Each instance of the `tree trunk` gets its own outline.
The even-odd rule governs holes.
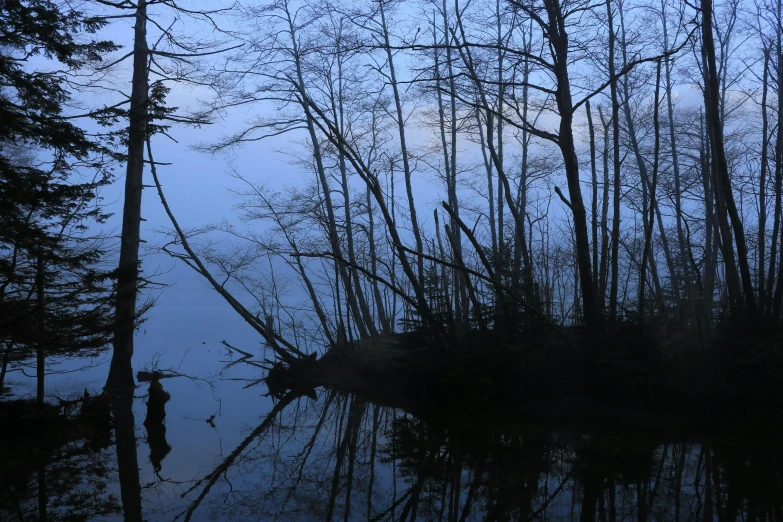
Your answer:
[[[494,113],[489,105],[487,96],[477,72],[469,46],[465,46],[465,50],[461,54],[462,59],[476,87],[479,99],[486,112],[487,128],[487,136],[486,143],[489,149],[491,159],[498,176],[498,181],[504,185],[503,193],[510,211],[515,222],[517,234],[523,233],[523,219],[514,203],[509,180],[503,168],[502,162],[494,143]],[[532,268],[531,263],[527,262],[523,271],[524,289],[523,294],[532,302],[533,285]],[[528,248],[524,237],[517,236],[516,241],[520,244],[522,257],[526,260],[530,259]],[[460,18],[458,18],[458,24],[463,40],[466,41],[465,31]],[[452,222],[460,222],[455,210],[452,216]]]
[[[443,29],[446,42],[446,63],[449,82],[450,136],[448,159],[451,174],[448,185],[449,197],[449,202],[458,218],[460,208],[456,191],[457,147],[457,122],[456,89],[452,47],[449,43],[449,33],[448,14],[446,0],[442,0]],[[469,319],[469,310],[470,304],[467,287],[461,274],[453,272],[455,307],[456,314],[466,323]],[[458,249],[458,255],[462,257],[461,231],[453,220],[451,226],[456,244],[451,247]],[[455,4],[455,11],[459,14],[459,6]]]
[[[780,107],[783,103],[780,99],[781,87],[779,81],[777,86],[778,102],[778,125],[775,152],[775,174],[773,191],[775,195],[772,234],[770,246],[770,252],[766,288],[767,292],[766,299],[766,308],[771,311],[773,306],[775,283],[775,269],[778,259],[778,234],[780,233],[781,219],[783,212],[783,170],[781,161],[779,144],[781,139],[781,134],[779,126],[781,120]],[[783,33],[783,15],[780,0],[777,4],[777,19],[775,52],[778,57],[777,70],[777,77],[780,78],[782,68],[780,58],[783,54],[783,43],[782,39]]]
[[[598,291],[600,296],[601,301],[605,307],[606,291],[606,286],[609,266],[609,240],[608,217],[610,177],[609,164],[609,123],[605,121],[603,113],[599,105],[599,115],[603,128],[603,139],[604,143],[603,152],[603,187],[601,217],[601,250]]]
[[[447,320],[450,327],[453,327],[455,319],[453,308],[449,293],[449,284],[448,271],[445,264],[441,264],[441,277],[446,308]],[[435,231],[439,255],[442,260],[446,259],[442,240],[440,232],[440,226],[437,208],[433,210],[434,217]]]
[[[523,127],[521,137],[521,155],[520,176],[516,204],[518,212],[522,219],[518,222],[515,220],[514,264],[512,285],[520,285],[522,273],[522,267],[523,261],[526,269],[533,274],[531,248],[526,249],[528,254],[524,260],[522,254],[525,245],[523,242],[525,237],[524,224],[526,218],[527,206],[528,153],[531,136],[527,129]],[[531,69],[529,60],[524,57],[522,68],[522,79],[523,83],[521,105],[522,103],[522,120],[527,122],[529,106],[528,102],[529,94],[528,83]],[[532,31],[532,24],[528,33],[523,39],[523,45],[526,53],[531,53]],[[532,240],[532,230],[530,230],[527,237]]]
[[[782,1],[778,0],[776,17],[777,21],[776,33],[777,69],[777,135],[775,151],[776,206],[776,212],[780,213],[781,192],[783,192],[783,159],[783,115],[783,13]],[[781,239],[779,249],[781,257],[778,261],[778,275],[772,307],[773,317],[779,318],[781,314],[781,305],[783,301],[783,233],[780,233]]]
[[[743,224],[736,207],[732,190],[724,146],[723,125],[720,116],[719,80],[716,66],[715,51],[712,24],[712,0],[702,0],[702,51],[705,63],[705,87],[704,92],[707,126],[711,141],[713,161],[713,180],[718,218],[722,238],[721,242],[730,299],[733,303],[735,312],[746,312],[751,317],[755,316],[755,301],[753,287],[749,269],[746,243]],[[736,248],[737,260],[736,265],[734,259],[733,244]],[[734,233],[734,241],[732,241],[732,228]],[[739,278],[737,274],[737,264],[739,268]]]
[[[46,475],[46,463],[40,463],[37,471],[38,493],[38,517],[37,522],[47,522],[48,518],[48,502],[49,498]]]
[[[344,152],[338,149],[338,164],[341,176],[341,182],[344,200],[344,213],[348,259],[351,265],[356,265],[353,225],[351,213],[351,205],[346,160]],[[353,289],[361,316],[357,321],[363,321],[363,326],[360,331],[366,330],[372,338],[378,335],[374,323],[374,319],[371,313],[362,289],[358,270],[350,269],[353,285]],[[341,54],[337,57],[338,69],[338,84],[337,101],[332,100],[336,119],[335,123],[345,136],[343,81],[343,58]],[[339,54],[341,53],[342,45],[338,39],[337,45]],[[348,285],[352,281],[345,281]]]
[[[607,17],[609,28],[608,55],[608,64],[610,80],[610,92],[612,107],[613,153],[613,218],[611,236],[611,275],[609,303],[609,322],[616,320],[619,279],[619,247],[620,225],[620,144],[619,115],[620,109],[617,88],[615,56],[616,33],[614,27],[611,0],[606,0]]]
[[[505,101],[504,82],[504,70],[503,65],[504,59],[502,25],[502,17],[501,0],[496,0],[497,36],[498,51],[497,56],[497,80],[498,84],[497,109],[502,115],[504,108]],[[502,280],[504,252],[504,187],[503,183],[498,183],[497,190],[497,247],[494,260],[498,280]],[[504,149],[503,118],[497,118],[497,151],[500,170],[504,170]],[[497,306],[504,302],[505,297],[501,289],[497,289],[495,298]],[[500,317],[500,313],[496,311],[496,317]]]
[[[653,191],[647,165],[641,151],[630,106],[630,87],[627,74],[623,78],[623,89],[624,93],[623,108],[627,124],[627,130],[643,186],[643,194],[646,202],[648,195]],[[653,196],[649,198],[651,210],[649,216],[647,214],[647,207],[643,208],[643,218],[646,235],[649,224],[649,235],[654,225],[654,217],[657,213],[661,238],[675,300],[675,302],[679,302],[679,287],[677,281],[677,277],[666,234],[657,200]],[[624,18],[624,12],[621,7],[619,12],[622,38],[622,45],[623,67],[627,66],[628,62],[627,55],[627,45]],[[646,271],[646,264],[641,264],[641,270]],[[660,130],[656,127],[655,131],[657,136]],[[648,217],[651,221],[647,223]]]
[[[573,135],[573,109],[568,68],[568,39],[563,11],[558,0],[544,0],[549,20],[549,29],[548,36],[554,51],[554,73],[557,81],[556,100],[560,116],[559,135],[559,145],[563,158],[573,219],[581,294],[585,320],[589,330],[596,332],[600,329],[603,315],[596,302],[590,263],[590,246],[588,237],[586,213],[581,192],[578,162]]]
[[[452,183],[452,159],[446,137],[446,126],[445,109],[441,84],[440,62],[438,49],[434,50],[434,70],[438,110],[439,131],[443,156],[446,186],[449,202],[453,204]],[[460,295],[460,286],[457,274],[452,270],[451,282],[454,289],[454,305],[449,301],[447,305],[449,312],[449,321],[461,320]],[[449,289],[449,282],[445,277],[447,270],[444,265],[442,269],[443,288],[448,300]],[[444,254],[437,221],[437,210],[435,210],[436,224],[440,254],[443,259]],[[433,45],[438,46],[435,16],[433,14]],[[457,318],[452,316],[452,310],[456,310]],[[444,26],[446,23],[446,16],[444,11]],[[444,36],[448,40],[448,32]],[[450,51],[447,58],[450,60]],[[451,97],[453,102],[453,94]]]
[[[656,199],[656,191],[658,179],[660,139],[659,116],[659,94],[661,70],[661,65],[659,60],[656,70],[656,79],[653,114],[654,136],[653,168],[650,192],[650,213],[644,236],[644,246],[642,258],[641,269],[639,304],[640,323],[644,323],[645,307],[645,274],[648,257],[650,254],[652,238],[652,231],[656,207],[655,203]],[[671,284],[676,286],[677,282],[673,279]],[[654,264],[652,270],[655,271]]]
[[[147,0],[139,0],[137,4],[135,25],[132,88],[130,101],[129,120],[128,149],[120,254],[117,276],[116,312],[114,338],[114,349],[106,388],[127,390],[135,387],[132,366],[139,272],[139,251],[144,162],[144,151],[148,105],[148,50],[146,38],[147,8]]]
[[[345,153],[346,157],[351,163],[356,173],[360,176],[372,193],[380,210],[393,245],[403,270],[415,293],[418,312],[428,320],[432,318],[430,310],[421,282],[417,277],[407,258],[406,250],[401,239],[393,216],[394,204],[390,212],[383,192],[377,176],[364,162],[362,158],[333,124],[321,108],[312,101],[304,87],[303,79],[299,70],[299,80],[294,85],[298,93],[312,137],[315,133],[314,126],[318,125],[319,129],[324,132],[334,146]],[[294,34],[293,20],[289,19],[291,35]]]
[[[672,96],[673,84],[671,77],[672,63],[671,59],[666,59],[664,71],[665,75],[665,87],[667,104],[668,126],[674,183],[674,193],[675,218],[680,259],[681,277],[684,283],[685,293],[685,299],[689,299],[690,291],[690,272],[686,254],[688,250],[683,229],[682,194],[679,158],[675,133],[673,98]],[[665,51],[668,47],[668,26],[666,18],[666,4],[665,0],[662,3],[662,17],[663,35]],[[678,309],[682,308],[678,302]]]
[[[295,255],[296,268],[303,282],[313,305],[313,308],[318,318],[327,341],[332,348],[337,346],[335,338],[331,332],[327,318],[311,280],[307,274],[299,249],[294,240],[286,233],[286,237]]]
[[[591,107],[589,100],[585,104],[589,134],[591,175],[592,189],[591,214],[592,238],[592,274],[593,284],[598,294],[599,284],[598,272],[599,268],[599,260],[598,251],[599,247],[598,234],[598,186],[596,156],[596,150],[595,131],[592,118]]]
[[[636,136],[635,127],[630,110],[627,92],[626,97],[623,104],[631,146],[635,156],[641,179],[645,201],[649,197],[649,205],[645,204],[643,211],[645,213],[644,220],[644,226],[646,231],[649,227],[649,234],[652,234],[652,230],[656,219],[660,233],[664,253],[675,299],[675,301],[679,301],[679,291],[676,272],[664,226],[661,213],[657,199],[653,196],[648,196],[652,193],[652,184],[649,173]],[[654,220],[648,223],[647,218]],[[645,214],[650,211],[649,217]],[[649,211],[647,206],[652,207]]]
[[[394,63],[384,5],[384,0],[380,0],[379,5],[384,43],[386,49],[390,79],[396,111],[398,132],[400,144],[408,203],[412,228],[416,243],[417,252],[423,252],[423,245],[417,217],[411,181],[412,173],[408,154],[405,129],[405,123]],[[423,258],[420,254],[417,259],[418,277],[421,281],[424,277],[423,264]]]
[[[47,340],[46,333],[46,322],[45,295],[44,291],[45,287],[45,266],[43,254],[39,254],[37,259],[36,280],[36,297],[37,301],[36,306],[37,327],[36,360],[37,392],[37,405],[40,409],[44,405],[45,383],[45,366],[46,350],[45,348]]]
[[[488,202],[490,234],[493,258],[497,260],[498,252],[497,224],[495,213],[495,199],[492,168],[492,162],[487,152],[488,148],[485,141],[484,124],[481,118],[481,111],[477,109],[475,112],[477,128],[479,135],[482,157],[487,176]],[[491,135],[491,130],[488,129],[488,135]]]
[[[699,155],[705,208],[704,224],[705,232],[704,266],[702,302],[702,319],[705,330],[710,329],[712,322],[712,312],[713,298],[717,267],[717,236],[718,232],[714,229],[714,198],[711,186],[709,137],[704,131],[704,118],[700,113],[700,130],[699,135],[701,139]]]
[[[481,307],[471,282],[469,273],[465,270],[466,266],[460,252],[453,246],[456,241],[455,235],[447,224],[443,226],[447,237],[451,245],[456,265],[461,268],[456,272],[463,278],[469,298],[473,306],[475,316],[479,326],[480,331],[486,331],[486,326],[481,311]]]
[[[361,338],[368,337],[368,332],[365,326],[362,313],[358,305],[351,280],[344,263],[341,249],[330,188],[323,163],[323,158],[314,123],[314,117],[309,106],[303,103],[309,137],[312,145],[318,179],[321,186],[322,194],[327,215],[328,236],[333,253],[337,256],[335,262],[339,276],[343,283],[346,294],[346,300]],[[289,15],[289,28],[297,76],[296,78],[298,90],[302,93],[306,92],[299,51],[294,24]]]
[[[381,329],[384,334],[390,334],[393,330],[393,325],[391,325],[387,316],[383,299],[377,280],[377,259],[375,239],[374,221],[372,203],[370,189],[366,190],[366,201],[368,216],[368,234],[369,250],[371,266],[372,281],[376,311]]]
[[[767,160],[768,150],[768,122],[767,101],[769,86],[769,71],[771,48],[764,47],[764,60],[762,80],[762,93],[761,104],[762,126],[761,160],[759,177],[758,222],[757,282],[759,299],[759,313],[763,316],[765,312],[766,297],[765,286],[765,263],[766,229],[767,210],[766,203],[766,180],[768,173],[768,164]]]
[[[13,342],[5,342],[6,348],[4,352],[2,361],[0,364],[0,395],[2,395],[2,392],[6,375],[10,360],[11,352],[13,346]]]

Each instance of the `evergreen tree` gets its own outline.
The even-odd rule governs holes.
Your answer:
[[[116,48],[111,42],[94,40],[92,36],[105,22],[49,0],[0,0],[0,172],[0,340],[4,347],[0,386],[10,362],[36,354],[39,379],[39,401],[43,400],[44,357],[51,354],[68,355],[103,349],[109,340],[113,318],[111,273],[102,267],[102,261],[108,252],[105,241],[94,235],[94,224],[103,223],[108,216],[100,204],[99,189],[112,181],[111,167],[118,158],[107,145],[107,141],[94,138],[68,118],[65,109],[72,98],[68,86],[73,73],[99,61],[104,53]]]

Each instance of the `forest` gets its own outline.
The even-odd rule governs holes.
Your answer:
[[[133,404],[137,382],[150,382],[145,426],[166,429],[162,379],[187,377],[175,368],[144,367],[134,351],[172,283],[153,260],[164,258],[197,275],[255,334],[258,346],[220,345],[254,375],[248,386],[262,385],[277,408],[327,392],[327,406],[345,394],[362,404],[357,423],[381,407],[404,411],[415,423],[491,411],[513,420],[536,418],[552,429],[574,429],[586,422],[649,429],[666,438],[680,431],[704,435],[704,423],[734,434],[740,417],[754,427],[783,409],[778,390],[783,368],[783,2],[774,0],[353,0],[338,3],[321,0],[0,0],[0,417],[35,432],[46,421],[62,427],[62,442],[104,428],[111,410],[118,466],[137,473],[120,473],[126,520],[141,520],[141,508],[125,497],[139,485]],[[77,369],[100,356],[110,357],[102,393],[52,404],[46,382],[55,364]],[[186,199],[209,176],[223,176],[233,204],[200,209],[203,219],[192,221]],[[16,398],[16,375],[35,382],[34,401]],[[187,170],[188,187],[166,182],[179,170]],[[354,435],[346,433],[336,477]],[[160,208],[167,220],[147,221]]]

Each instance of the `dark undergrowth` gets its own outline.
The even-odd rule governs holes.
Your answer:
[[[456,343],[434,343],[428,336],[418,343],[413,335],[403,345],[357,353],[328,354],[318,361],[302,361],[298,367],[276,373],[274,386],[301,390],[324,386],[360,394],[378,403],[398,407],[426,417],[458,417],[474,422],[542,422],[568,428],[595,425],[619,425],[672,434],[750,433],[777,423],[783,412],[783,354],[783,329],[778,325],[746,325],[734,323],[718,325],[709,336],[653,324],[644,326],[624,324],[601,336],[590,336],[581,329],[566,330],[564,338],[543,329],[528,338],[527,342],[484,332],[464,334]]]

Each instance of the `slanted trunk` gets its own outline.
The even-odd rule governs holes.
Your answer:
[[[503,193],[515,223],[518,236],[516,240],[520,244],[522,257],[527,260],[529,259],[528,247],[523,236],[518,235],[523,233],[523,222],[524,216],[520,215],[519,210],[514,203],[510,183],[503,167],[494,139],[495,126],[494,121],[495,113],[489,106],[488,99],[481,80],[478,76],[473,58],[470,49],[466,45],[464,52],[460,50],[462,59],[475,85],[481,105],[485,108],[487,125],[487,135],[486,144],[489,150],[492,163],[498,176],[498,181],[504,185]],[[531,302],[533,290],[532,269],[531,263],[527,262],[523,271],[524,289],[524,294]],[[466,37],[462,21],[458,18],[458,25],[464,42]],[[452,214],[452,221],[459,223],[459,217],[455,210]]]
[[[641,151],[630,106],[630,88],[627,74],[623,79],[623,89],[624,93],[623,108],[632,149],[636,160],[643,187],[643,194],[646,202],[648,197],[653,191],[647,165]],[[647,234],[651,234],[656,213],[660,232],[661,240],[666,260],[675,301],[679,302],[679,290],[676,273],[670,250],[657,200],[653,195],[648,199],[651,209],[648,217],[646,206],[643,211],[645,234],[645,245],[647,241]],[[623,9],[619,11],[622,40],[623,67],[627,66],[628,62],[627,55],[627,45]],[[646,269],[646,265],[642,264],[641,269],[643,273]],[[659,130],[656,126],[655,132],[658,136]],[[656,93],[658,88],[656,85]]]
[[[452,50],[451,45],[446,45],[446,63],[449,82],[450,137],[447,161],[449,165],[450,177],[447,185],[449,203],[458,218],[460,209],[456,191],[457,147],[457,116],[455,75]],[[455,311],[463,321],[468,321],[470,304],[468,294],[468,290],[461,275],[453,272]],[[446,0],[442,0],[443,29],[447,44],[449,43],[449,26]],[[461,232],[455,222],[451,222],[451,228],[455,236],[456,244],[452,246],[458,250],[458,255],[462,257]],[[455,4],[455,11],[459,14],[459,6]]]
[[[392,332],[393,328],[388,319],[382,295],[378,285],[377,274],[377,259],[375,239],[374,221],[371,194],[369,188],[366,192],[366,201],[368,216],[368,234],[369,250],[371,266],[372,281],[376,311],[381,329],[384,334],[388,334]]]
[[[325,337],[330,346],[335,347],[337,343],[335,338],[332,334],[327,318],[311,280],[308,276],[297,245],[293,239],[286,232],[285,234],[295,256],[296,268],[305,285],[312,304],[321,325]]]
[[[445,232],[450,244],[451,244],[455,262],[459,268],[457,272],[463,279],[471,304],[472,302],[474,315],[481,331],[486,331],[486,327],[481,310],[481,306],[475,292],[463,258],[462,259],[461,250],[457,250],[454,246],[456,239],[454,234],[448,225],[444,225]]]
[[[315,137],[315,124],[326,134],[331,143],[345,154],[355,171],[366,184],[375,199],[384,221],[402,268],[414,291],[416,307],[420,315],[429,322],[432,318],[431,311],[421,284],[407,258],[406,249],[399,234],[393,214],[394,205],[390,211],[376,174],[365,164],[363,159],[333,124],[329,118],[320,107],[311,100],[304,86],[300,70],[298,83],[294,83],[302,104],[311,137]],[[294,33],[293,20],[289,18],[290,29],[292,36]],[[423,257],[420,253],[416,252],[417,257]],[[395,201],[392,194],[391,202]]]
[[[434,55],[434,69],[436,91],[438,106],[438,113],[439,131],[443,156],[447,193],[449,201],[453,206],[452,175],[452,168],[453,164],[446,136],[446,127],[445,106],[443,98],[439,51],[435,48]],[[454,307],[449,300],[449,281],[446,277],[447,269],[443,265],[442,270],[442,285],[447,303],[449,314],[449,322],[457,319],[451,315],[455,309],[458,316],[461,312],[460,303],[460,285],[457,278],[459,274],[452,273],[451,283],[453,283]],[[437,219],[437,211],[435,211],[436,232],[438,236],[439,250],[442,259],[444,255]],[[433,15],[433,45],[438,46],[437,32],[435,17]],[[444,36],[448,40],[448,32]],[[450,60],[450,50],[447,59]],[[453,102],[453,94],[451,97]]]
[[[344,213],[348,259],[351,265],[356,265],[353,225],[346,159],[343,151],[338,150],[338,164],[341,176],[341,182],[344,201]],[[363,324],[370,336],[377,336],[377,331],[374,324],[374,320],[363,292],[358,270],[351,269],[353,288],[351,289],[355,295]],[[337,59],[338,67],[338,88],[336,106],[333,98],[333,107],[337,121],[335,123],[345,136],[345,126],[343,84],[343,57],[339,55]],[[341,44],[338,40],[338,49],[341,49]],[[344,282],[350,285],[350,280]]]
[[[626,98],[623,105],[632,149],[636,160],[643,186],[643,192],[645,203],[643,211],[644,215],[645,243],[649,240],[648,235],[651,237],[657,215],[657,222],[674,295],[675,301],[679,301],[679,291],[677,277],[671,252],[658,202],[653,193],[653,183],[639,145],[626,93]]]
[[[455,318],[449,293],[449,285],[448,270],[446,264],[441,263],[441,276],[443,291],[443,298],[445,302],[446,308],[447,321],[451,332],[453,327]],[[437,241],[438,253],[441,260],[445,261],[446,259],[443,243],[440,231],[440,226],[437,209],[433,211],[434,216],[435,232]]]
[[[487,151],[488,147],[485,141],[484,124],[481,118],[481,112],[477,110],[475,111],[477,127],[479,134],[482,157],[487,176],[488,201],[489,213],[488,217],[489,221],[492,251],[494,257],[498,256],[498,242],[495,209],[492,163]],[[488,128],[488,134],[491,134]]]

